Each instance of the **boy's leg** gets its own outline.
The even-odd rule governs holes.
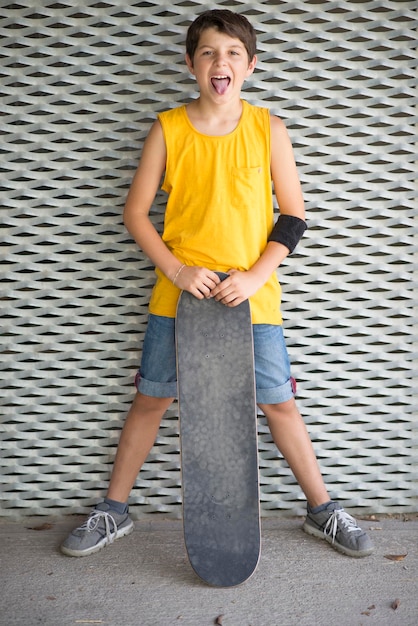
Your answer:
[[[104,501],[96,506],[85,524],[73,531],[60,547],[63,553],[73,556],[84,556],[97,551],[110,543],[116,538],[126,535],[133,530],[133,523],[128,514],[127,500],[138,473],[154,443],[162,417],[172,402],[177,391],[176,374],[175,319],[150,315],[143,343],[141,366],[135,381],[138,392],[129,411],[121,434],[107,496]]]
[[[330,500],[329,496],[324,483],[307,429],[293,398],[287,401],[276,404],[259,404],[267,419],[274,442],[286,460],[305,494],[310,506],[316,507]]]
[[[302,528],[308,533],[317,537],[324,538],[338,550],[347,555],[357,557],[368,556],[373,550],[373,545],[369,537],[357,524],[356,520],[352,517],[336,502],[330,501],[318,464],[308,432],[296,405],[294,398],[278,404],[258,404],[265,414],[274,441],[288,463],[306,496],[308,501],[308,513]]]
[[[121,434],[107,497],[105,501],[96,506],[85,523],[71,532],[61,547],[61,551],[68,556],[86,556],[98,551],[111,543],[117,538],[127,535],[133,530],[133,523],[128,514],[127,500],[138,473],[154,443],[162,417],[174,398],[156,398],[137,393],[128,414]]]
[[[155,441],[163,415],[175,398],[157,398],[144,395],[138,392],[127,415],[126,420],[120,437],[110,482],[107,497],[118,502],[126,502],[140,469],[145,461]]]

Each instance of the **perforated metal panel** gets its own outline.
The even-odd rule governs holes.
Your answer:
[[[1,266],[1,305],[2,515],[85,511],[100,498],[107,483],[120,427],[134,393],[133,380],[140,353],[154,271],[123,228],[121,212],[145,134],[156,113],[193,97],[195,86],[183,63],[184,30],[199,12],[216,5],[194,1],[146,2],[45,2],[22,0],[1,5]],[[245,97],[252,103],[267,106],[286,120],[295,148],[305,194],[310,228],[299,248],[279,272],[284,288],[285,325],[294,373],[299,382],[299,404],[307,422],[331,494],[352,509],[377,512],[417,510],[417,453],[414,417],[414,256],[417,252],[415,213],[416,36],[417,18],[414,1],[218,2],[245,14],[256,24],[259,40],[259,68],[246,87]],[[166,416],[155,447],[132,492],[131,505],[134,516],[155,511],[180,516],[180,482],[176,404]],[[272,444],[264,418],[260,417],[261,498],[264,515],[280,510],[303,513],[303,497],[290,472]],[[160,228],[165,197],[158,195],[152,217]]]

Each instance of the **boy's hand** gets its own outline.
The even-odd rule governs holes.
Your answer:
[[[197,298],[199,299],[210,298],[213,289],[217,286],[220,281],[219,276],[213,271],[203,267],[188,266],[184,266],[175,283],[178,288],[189,292]]]
[[[231,269],[227,272],[229,276],[212,289],[211,296],[224,305],[233,307],[240,304],[256,293],[263,283],[260,283],[260,278],[249,271],[239,271],[235,269]]]

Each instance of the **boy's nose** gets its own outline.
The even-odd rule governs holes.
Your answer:
[[[226,55],[222,53],[220,53],[215,57],[215,61],[217,65],[221,65],[225,64],[226,60]]]

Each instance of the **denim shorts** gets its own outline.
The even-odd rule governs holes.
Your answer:
[[[176,363],[175,334],[175,319],[150,314],[144,340],[141,365],[136,378],[136,386],[138,391],[148,396],[164,398],[177,398]],[[256,399],[258,404],[271,404],[280,403],[288,400],[294,396],[294,382],[290,374],[290,364],[281,326],[262,324],[253,325],[254,354],[256,386]]]

